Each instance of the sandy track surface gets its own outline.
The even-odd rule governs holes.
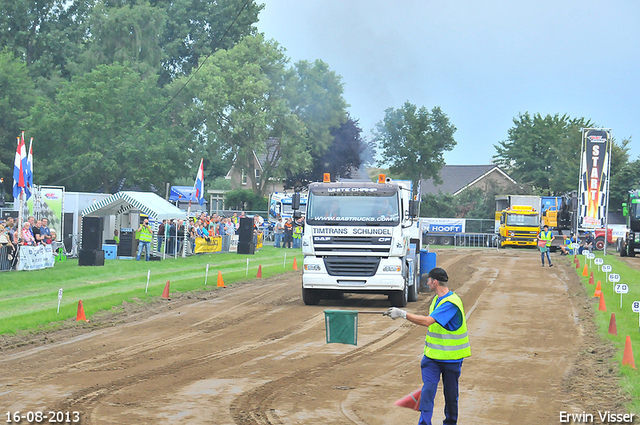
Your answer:
[[[95,329],[60,331],[32,344],[3,350],[0,355],[0,414],[10,411],[79,411],[84,424],[394,424],[417,423],[417,411],[395,407],[393,403],[421,386],[420,364],[426,328],[372,314],[359,316],[358,346],[325,343],[324,309],[386,310],[389,305],[385,296],[349,295],[342,301],[323,301],[320,306],[305,306],[301,301],[299,272],[291,272],[274,278],[256,280],[200,296],[181,299],[130,314],[118,325]],[[461,380],[460,422],[478,424],[558,424],[559,411],[587,412],[607,409],[621,412],[616,366],[609,361],[614,350],[596,339],[591,321],[593,302],[578,283],[571,261],[557,256],[555,268],[540,268],[538,253],[524,250],[458,250],[438,251],[438,265],[448,270],[451,288],[461,296],[467,313],[473,355],[464,362]],[[408,304],[407,311],[426,314],[432,295],[422,292],[418,302]],[[437,396],[434,423],[442,420],[442,395]]]

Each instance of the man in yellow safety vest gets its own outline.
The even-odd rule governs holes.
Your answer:
[[[150,251],[150,247],[152,239],[153,233],[148,223],[150,222],[145,218],[143,222],[140,226],[137,232],[139,235],[139,242],[136,259],[139,262],[142,250],[144,248],[146,256],[146,261],[149,261]]]
[[[458,381],[460,376],[463,359],[471,355],[465,315],[462,301],[458,295],[448,289],[448,275],[444,269],[435,267],[427,275],[423,275],[422,280],[426,278],[428,287],[437,294],[431,304],[428,316],[412,314],[394,307],[390,308],[385,314],[393,319],[402,318],[410,321],[416,324],[428,327],[425,343],[424,354],[421,363],[423,385],[419,408],[421,412],[419,425],[431,425],[435,397],[439,381],[442,376],[445,405],[445,419],[443,424],[448,425],[457,424],[458,412]]]

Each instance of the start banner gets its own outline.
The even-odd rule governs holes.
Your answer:
[[[580,174],[580,186],[578,228],[605,228],[605,217],[609,176],[610,146],[610,136],[608,131],[595,129],[586,129],[583,134]]]

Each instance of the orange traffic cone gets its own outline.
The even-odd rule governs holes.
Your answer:
[[[600,295],[599,306],[599,311],[607,311],[606,306],[604,295],[604,294],[601,293]]]
[[[257,278],[262,278],[262,269],[260,264],[258,270],[257,274]]]
[[[616,324],[615,313],[612,313],[611,315],[608,332],[610,334],[618,336],[617,335],[617,328]]]
[[[84,321],[88,322],[88,320],[86,318],[85,313],[83,307],[82,301],[80,300],[79,299],[78,305],[76,321]]]
[[[218,274],[217,283],[217,287],[221,287],[226,288],[226,287],[223,280],[221,271],[219,269]]]
[[[596,285],[596,286],[593,297],[600,297],[602,293],[601,290],[601,281],[598,281]]]
[[[161,297],[164,299],[170,300],[169,290],[170,286],[170,281],[167,281],[166,283]]]
[[[592,270],[590,276],[589,280],[589,284],[593,285],[594,283],[594,277],[593,272]]]
[[[582,276],[588,276],[588,267],[586,263],[585,263],[582,274]]]
[[[576,263],[578,262],[577,255],[577,254],[574,254],[574,261],[573,259],[574,263]]]
[[[636,368],[633,354],[630,336],[626,336],[625,348],[624,351],[623,356],[622,365],[627,365],[635,369]]]
[[[579,269],[580,267],[580,265],[579,260],[576,260],[576,269]]]
[[[419,407],[421,396],[421,389],[418,389],[410,394],[395,402],[394,405],[401,407],[406,407],[414,410],[419,411]]]
[[[294,257],[293,265],[293,269],[294,271],[298,271],[298,269],[296,257]]]

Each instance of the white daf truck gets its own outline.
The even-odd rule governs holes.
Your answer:
[[[392,306],[403,307],[410,301],[417,301],[420,283],[419,268],[419,253],[421,244],[417,201],[412,201],[411,181],[393,181],[380,175],[379,182],[327,182],[310,184],[302,246],[304,257],[302,281],[302,295],[305,305],[317,305],[322,298],[334,298],[345,293],[370,293],[387,295]]]

